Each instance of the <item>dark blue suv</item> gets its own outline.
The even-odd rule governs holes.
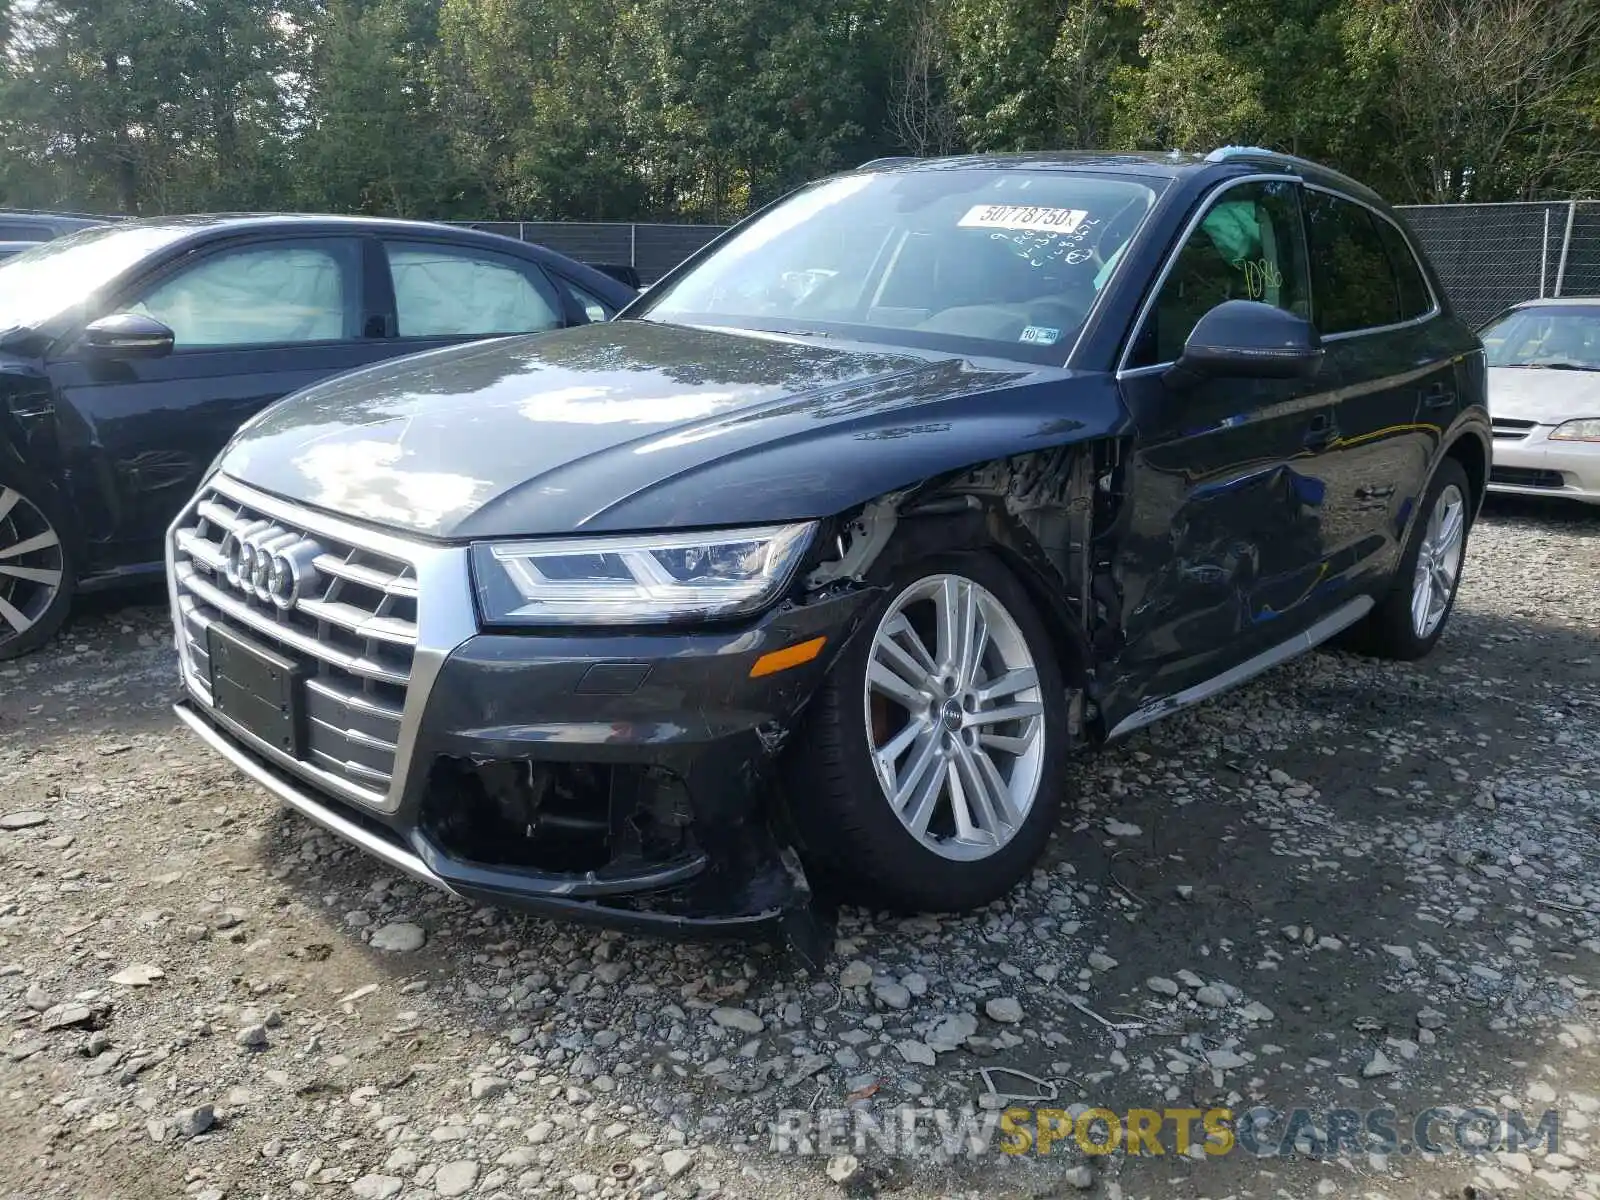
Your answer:
[[[1426,655],[1445,629],[1491,459],[1483,352],[1391,207],[1345,175],[1262,150],[1207,155],[1035,155],[878,164],[806,188],[731,230],[607,324],[438,352],[310,387],[245,426],[172,529],[170,575],[188,725],[282,800],[400,869],[458,894],[660,930],[747,931],[804,910],[814,890],[897,909],[964,909],[991,901],[1024,878],[1057,824],[1071,753],[1129,733],[1331,639],[1398,660]]]

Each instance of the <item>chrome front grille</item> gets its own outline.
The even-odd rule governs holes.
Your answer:
[[[209,631],[214,624],[294,662],[303,678],[304,731],[298,761],[331,789],[370,805],[384,808],[395,770],[403,716],[418,646],[418,576],[415,563],[356,544],[345,525],[340,538],[327,535],[328,523],[276,503],[269,514],[216,484],[191,504],[172,531],[172,579],[186,682],[197,698],[213,708]]]
[[[1504,418],[1491,418],[1493,437],[1497,440],[1521,440],[1527,438],[1536,425],[1535,421]]]

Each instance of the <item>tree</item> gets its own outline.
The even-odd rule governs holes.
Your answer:
[[[1407,0],[1393,9],[1366,0],[1361,11],[1367,23],[1390,42],[1396,67],[1391,80],[1390,131],[1409,152],[1396,163],[1409,198],[1422,202],[1517,199],[1594,188],[1600,181],[1600,154],[1594,99],[1600,92],[1600,8],[1590,0]]]

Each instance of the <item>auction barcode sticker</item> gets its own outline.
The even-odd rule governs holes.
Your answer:
[[[958,223],[961,227],[988,228],[1040,232],[1070,233],[1075,230],[1088,215],[1087,211],[1066,208],[1004,205],[978,205],[971,208]]]

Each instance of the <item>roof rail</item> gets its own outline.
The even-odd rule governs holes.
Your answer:
[[[1213,163],[1222,162],[1235,157],[1267,157],[1289,164],[1325,171],[1330,170],[1325,165],[1288,153],[1255,146],[1230,146],[1217,147],[1205,156],[1205,161]]]
[[[860,165],[857,169],[863,170],[914,163],[922,160],[916,156],[887,156],[870,160]]]

